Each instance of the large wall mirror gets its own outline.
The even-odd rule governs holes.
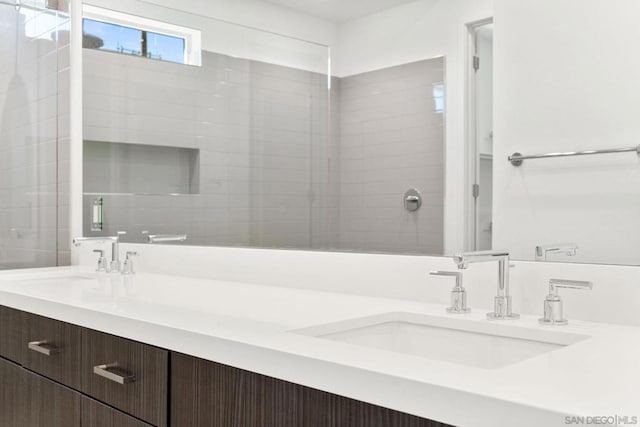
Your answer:
[[[512,180],[501,147],[494,148],[493,87],[500,84],[493,74],[493,2],[404,1],[355,2],[347,8],[338,2],[301,7],[299,1],[247,1],[248,15],[264,15],[265,25],[258,19],[237,22],[221,11],[225,3],[184,2],[184,9],[166,1],[91,1],[84,9],[83,227],[85,235],[112,235],[123,229],[129,242],[146,242],[149,234],[187,235],[181,244],[437,255],[449,255],[462,250],[512,249],[516,259],[633,264],[627,256],[603,256],[576,227],[549,233],[517,233],[527,241],[512,239],[516,216],[534,222],[537,218],[523,216],[525,206],[505,208],[506,179]],[[314,37],[278,31],[287,19],[333,37]]]
[[[127,231],[128,241],[144,241],[144,231],[153,234],[187,234],[185,244],[406,253],[443,254],[444,158],[444,58],[438,57],[341,76],[332,74],[329,47],[148,4],[133,2],[124,11],[84,6],[84,231],[86,235],[113,234],[119,230]],[[197,50],[198,61],[189,57]]]

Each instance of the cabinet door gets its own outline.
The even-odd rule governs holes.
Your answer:
[[[36,315],[30,313],[22,312],[22,323],[23,335],[21,343],[24,352],[23,363],[25,367],[46,377],[76,389],[80,389],[80,371],[79,367],[81,358],[81,328],[75,325]]]
[[[18,363],[22,363],[22,340],[23,325],[21,319],[21,312],[11,308],[0,306],[0,356]]]
[[[83,396],[82,401],[82,418],[81,427],[151,427],[151,425],[143,422],[127,415],[115,409]]]
[[[168,352],[162,349],[88,329],[83,329],[82,336],[83,347],[82,356],[82,390],[85,394],[134,416],[153,425],[163,427],[167,425],[169,367],[168,362]]]
[[[39,427],[80,427],[80,394],[77,392],[43,377],[23,369],[22,379],[24,410],[20,426]]]
[[[0,426],[5,427],[80,427],[80,395],[76,392],[4,360],[0,359]]]
[[[8,426],[6,427],[18,426],[21,415],[21,406],[23,403],[21,396],[22,387],[20,382],[22,370],[19,366],[0,358],[0,426]]]
[[[441,427],[445,424],[328,393],[266,376],[177,353],[171,353],[171,425],[183,427],[259,427],[264,426],[297,427]]]

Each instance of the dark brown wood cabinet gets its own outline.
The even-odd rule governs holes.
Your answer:
[[[121,425],[166,427],[168,423],[168,351],[52,319],[18,310],[0,306],[0,427],[69,427],[80,426],[81,416],[83,425],[98,426]],[[132,381],[121,384],[114,381],[118,375],[130,375]],[[106,378],[97,374],[94,368],[105,364]],[[106,404],[91,400],[80,408],[82,393],[86,399],[94,398]]]
[[[75,391],[27,370],[16,364],[0,359],[0,426],[8,427],[80,427],[80,394]]]
[[[23,349],[22,343],[23,325],[21,320],[22,312],[8,307],[0,306],[0,356],[17,363],[22,363]]]
[[[145,423],[94,400],[83,396],[82,401],[82,406],[81,427],[153,427],[149,424]]]
[[[87,397],[69,388],[47,379],[18,365],[0,358],[0,426],[5,427],[152,427],[152,426]]]
[[[16,426],[21,416],[21,411],[20,406],[23,404],[21,400],[21,392],[22,388],[20,383],[21,377],[21,367],[15,364],[0,358],[0,426]]]
[[[182,427],[440,427],[444,424],[240,369],[178,353],[36,315],[0,306],[0,427]],[[35,349],[30,344],[39,343]]]
[[[23,352],[22,363],[25,367],[46,377],[76,389],[80,389],[80,372],[79,368],[81,356],[81,328],[71,324],[24,312],[21,319],[22,327],[21,347]]]
[[[169,357],[168,351],[126,339],[83,328],[82,335],[83,348],[81,365],[82,377],[81,389],[84,393],[156,426],[163,427],[167,426]],[[95,369],[98,365],[120,377],[131,377],[131,382],[121,383],[97,374]]]
[[[444,427],[444,424],[410,415],[292,383],[178,353],[171,353],[171,425],[183,427],[394,427]]]
[[[24,384],[22,388],[24,408],[23,415],[23,422],[17,426],[42,427],[80,427],[80,393],[27,370],[23,368],[21,380]]]

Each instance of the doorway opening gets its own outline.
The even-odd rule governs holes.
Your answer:
[[[467,230],[465,242],[466,250],[488,250],[492,248],[493,214],[492,210],[493,174],[493,19],[488,19],[475,22],[467,25],[469,33],[469,51],[467,74],[467,166],[467,183],[468,195],[466,199],[467,223]]]

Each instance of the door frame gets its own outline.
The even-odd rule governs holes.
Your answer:
[[[493,16],[479,20],[466,23],[467,34],[466,43],[465,76],[465,165],[464,207],[465,211],[464,238],[464,251],[476,251],[479,239],[479,228],[478,199],[474,195],[474,185],[479,184],[480,159],[478,146],[476,97],[477,99],[476,71],[474,67],[474,63],[477,52],[477,30],[481,27],[494,23]]]

